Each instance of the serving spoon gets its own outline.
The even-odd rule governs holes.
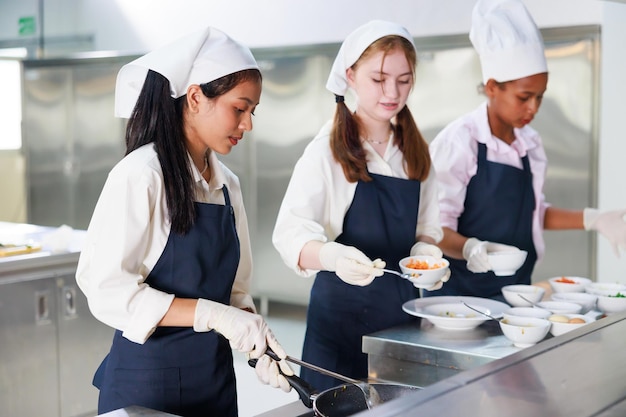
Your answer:
[[[534,307],[538,308],[542,308],[542,307],[535,303],[531,301],[522,295],[518,293],[517,295],[522,298],[522,299],[530,304]]]
[[[489,318],[492,320],[499,322],[500,320],[490,315],[473,307],[472,307],[461,300],[461,302],[464,306]]]
[[[395,274],[396,275],[401,277],[402,278],[406,279],[417,278],[407,273],[402,273],[394,270],[386,269],[383,268],[382,270],[387,273]]]

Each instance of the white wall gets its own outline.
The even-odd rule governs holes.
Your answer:
[[[45,0],[45,36],[94,34],[96,50],[116,50],[124,52],[144,52],[164,44],[181,35],[204,25],[214,25],[252,48],[339,42],[356,26],[374,18],[393,20],[406,26],[414,36],[425,36],[467,33],[470,25],[470,12],[474,2],[469,0],[320,0],[313,1],[287,0],[119,0]],[[600,119],[598,204],[600,208],[626,207],[626,191],[621,178],[626,178],[626,166],[620,156],[626,154],[626,137],[621,123],[626,113],[626,85],[621,74],[626,74],[626,53],[624,49],[626,38],[626,4],[597,0],[524,0],[540,28],[593,24],[602,24],[602,87],[600,93],[601,115]],[[17,19],[26,14],[36,14],[38,1],[34,0],[0,0],[0,41],[17,38]],[[618,280],[626,282],[626,255],[619,261],[604,240],[599,238],[598,275],[600,280]]]

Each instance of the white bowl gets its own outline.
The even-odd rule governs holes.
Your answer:
[[[501,291],[506,301],[511,305],[515,307],[528,307],[533,305],[524,300],[518,295],[520,294],[531,302],[536,303],[542,299],[545,293],[545,289],[539,286],[519,284],[515,284],[513,285],[509,285],[502,287]]]
[[[447,272],[449,267],[449,262],[445,259],[441,259],[430,256],[409,256],[400,260],[399,265],[400,269],[404,273],[410,274],[412,277],[410,280],[416,287],[428,289],[443,278]],[[429,267],[426,269],[417,269],[406,267],[411,262],[418,262]]]
[[[512,307],[504,312],[503,315],[505,319],[509,318],[510,316],[521,317],[530,317],[546,319],[553,314],[549,311],[541,308],[531,307]]]
[[[579,314],[555,314],[547,319],[552,323],[550,330],[550,332],[553,336],[557,336],[561,335],[592,322],[595,321],[593,318],[583,315]],[[580,319],[584,321],[584,323],[570,323],[569,321],[573,319]],[[567,322],[563,322],[558,319],[564,318],[568,320]]]
[[[489,262],[493,271],[496,276],[509,276],[514,275],[517,270],[523,265],[527,256],[527,251],[519,250],[513,250],[509,251],[490,252],[487,255]]]
[[[619,292],[625,295],[626,291],[626,284],[617,283],[593,282],[585,287],[585,292],[597,295],[615,295]]]
[[[582,309],[582,305],[571,302],[559,301],[543,301],[536,304],[539,305],[538,306],[551,312],[554,314],[579,314]]]
[[[521,347],[526,347],[531,346],[544,339],[550,329],[552,323],[545,319],[530,317],[519,317],[513,316],[509,318],[501,320],[500,325],[502,331],[506,338],[513,342],[514,346]]]
[[[551,296],[552,300],[556,301],[567,302],[575,303],[581,305],[582,309],[581,308],[580,314],[584,314],[591,310],[595,308],[598,296],[596,295],[584,292],[562,292],[560,293],[553,293]]]
[[[592,282],[589,278],[570,276],[562,276],[558,277],[553,277],[548,280],[550,285],[552,289],[555,293],[578,292],[584,292],[586,286]]]
[[[597,306],[600,311],[606,314],[611,314],[626,311],[626,297],[620,297],[604,295],[599,295],[597,301]],[[621,295],[626,295],[624,292],[620,292]]]
[[[442,303],[429,305],[423,308],[424,317],[436,326],[442,329],[452,330],[473,329],[490,318],[484,316],[460,303]],[[482,306],[474,305],[467,303],[472,307],[491,315],[491,310]]]

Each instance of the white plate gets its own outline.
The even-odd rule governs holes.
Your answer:
[[[432,297],[419,298],[405,302],[402,307],[403,311],[411,315],[427,319],[436,327],[447,330],[463,330],[472,329],[489,319],[483,316],[482,318],[477,312],[477,317],[445,317],[434,315],[428,313],[426,307],[438,304],[460,303],[463,301],[472,306],[480,307],[485,311],[489,311],[490,315],[496,318],[502,317],[503,313],[510,308],[509,304],[485,298],[466,296],[436,296]]]

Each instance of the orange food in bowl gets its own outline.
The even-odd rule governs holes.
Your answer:
[[[555,282],[566,283],[571,284],[575,284],[576,282],[576,281],[565,277],[561,277],[561,278],[555,280]]]
[[[440,263],[434,264],[430,266],[427,261],[419,260],[409,260],[406,265],[407,268],[419,270],[437,269],[443,267],[443,264]]]
[[[569,319],[568,323],[575,324],[579,324],[586,323],[584,319],[576,317]]]

